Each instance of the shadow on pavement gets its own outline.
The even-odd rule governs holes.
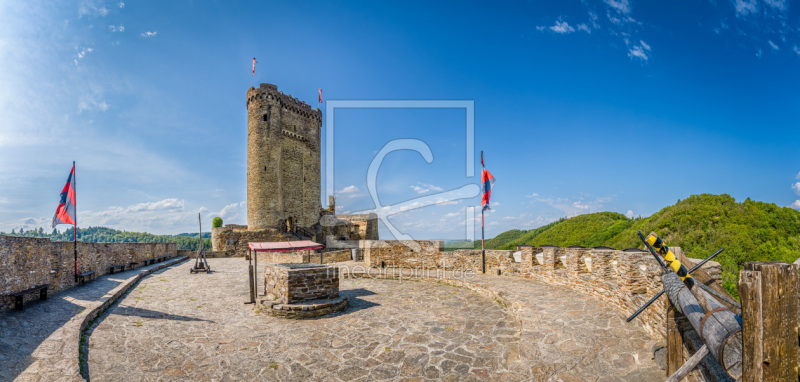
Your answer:
[[[34,352],[52,353],[59,350],[46,347],[39,349],[44,341],[74,317],[82,313],[88,304],[102,298],[106,293],[119,285],[122,281],[106,278],[99,278],[85,285],[71,288],[51,294],[46,301],[37,300],[26,302],[24,306],[24,311],[8,310],[0,311],[0,366],[0,381],[13,380],[29,367],[40,356],[35,356]],[[57,344],[59,341],[48,341],[48,344]]]
[[[348,299],[348,306],[341,312],[334,313],[334,315],[344,315],[381,305],[358,297],[365,296],[375,295],[376,293],[363,288],[357,288],[359,289],[340,290],[339,295]]]
[[[174,320],[179,321],[195,321],[214,322],[214,321],[185,316],[169,314],[157,311],[132,307],[123,307],[117,306],[112,310],[110,310],[110,314],[114,315],[131,316],[137,316],[146,318]]]

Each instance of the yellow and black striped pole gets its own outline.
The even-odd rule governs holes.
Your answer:
[[[686,282],[686,279],[692,279],[691,276],[685,266],[681,263],[670,249],[663,243],[662,239],[652,232],[651,232],[646,239],[649,244],[658,251],[661,256],[666,260],[668,266],[679,276],[682,281]]]

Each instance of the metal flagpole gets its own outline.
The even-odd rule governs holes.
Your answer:
[[[75,282],[78,283],[78,272],[77,249],[77,194],[76,189],[77,185],[76,178],[75,161],[73,161],[73,183],[74,187],[73,187],[75,215],[74,228],[74,274]]]
[[[482,253],[481,257],[482,265],[482,273],[486,273],[485,253],[484,240],[484,213],[483,208],[481,212],[482,218]]]
[[[482,269],[482,273],[486,273],[485,255],[484,236],[484,211],[485,209],[482,203],[481,218],[482,216],[481,222],[482,220],[482,252],[481,257]],[[483,151],[481,151],[481,158],[482,168],[483,166]],[[482,183],[482,187],[483,189],[483,185]],[[482,174],[481,177],[482,179]]]

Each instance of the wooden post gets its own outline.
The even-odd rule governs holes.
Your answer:
[[[798,329],[800,322],[798,315],[800,292],[798,288],[798,270],[795,265],[781,262],[748,262],[740,273],[738,288],[742,306],[743,348],[743,380],[756,382],[767,381],[798,381],[800,362],[798,351]]]
[[[667,298],[665,300],[667,314],[666,323],[666,339],[667,343],[666,364],[666,376],[672,376],[681,367],[684,362],[683,345],[683,340],[679,329],[676,320],[681,314]]]

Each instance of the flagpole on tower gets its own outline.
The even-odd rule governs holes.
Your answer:
[[[254,87],[254,75],[255,65],[257,62],[255,57],[253,58],[252,59],[252,63],[251,80],[251,87]]]

